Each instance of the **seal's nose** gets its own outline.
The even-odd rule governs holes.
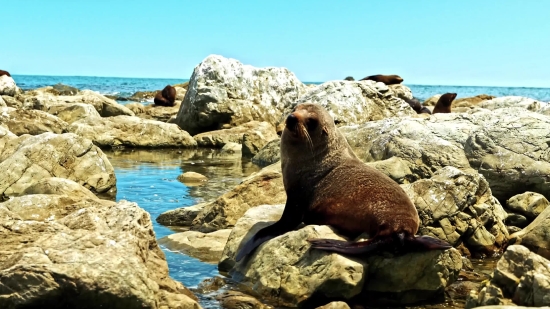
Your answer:
[[[298,121],[297,117],[293,114],[295,113],[292,113],[287,117],[286,122],[286,126],[290,128],[294,128],[296,125]]]

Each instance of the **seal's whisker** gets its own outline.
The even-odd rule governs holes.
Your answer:
[[[300,124],[300,130],[302,134],[303,134],[306,139],[308,143],[309,148],[313,155],[313,143],[311,138],[306,128],[303,124]]]

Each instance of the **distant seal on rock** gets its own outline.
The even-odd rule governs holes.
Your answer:
[[[176,89],[170,85],[167,85],[162,91],[158,92],[157,93],[154,98],[154,103],[155,105],[164,106],[170,106],[170,107],[175,105],[176,91]]]
[[[330,114],[321,106],[309,103],[298,104],[293,111],[286,119],[286,126],[281,137],[281,159],[284,185],[287,196],[285,208],[279,221],[260,230],[243,245],[236,256],[237,262],[250,253],[264,242],[294,229],[301,223],[333,226],[341,233],[349,237],[355,237],[366,232],[371,236],[369,240],[358,242],[349,242],[327,239],[309,240],[314,248],[349,254],[365,253],[378,249],[396,249],[414,250],[447,249],[451,247],[447,242],[427,236],[415,236],[419,226],[419,218],[416,208],[402,188],[393,180],[381,172],[367,165],[356,157],[346,139],[336,127]]]
[[[456,93],[446,93],[442,95],[441,95],[434,108],[432,114],[438,113],[451,113],[451,105],[457,95]]]
[[[354,81],[355,80],[352,76],[348,76],[343,80],[350,81]]]
[[[360,80],[372,80],[377,82],[381,82],[387,85],[398,84],[399,84],[404,81],[402,80],[404,79],[397,75],[382,75],[380,74],[376,75],[368,76]]]
[[[431,114],[431,111],[426,107],[422,105],[418,99],[414,98],[410,99],[405,99],[405,100],[417,113],[418,114],[424,113],[429,114]]]
[[[8,77],[12,77],[11,76],[9,72],[4,70],[0,70],[0,76],[7,75]]]

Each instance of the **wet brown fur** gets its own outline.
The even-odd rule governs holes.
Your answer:
[[[402,83],[404,79],[397,75],[383,75],[380,74],[376,75],[368,76],[360,80],[372,80],[377,82],[381,82],[387,85],[398,84]]]
[[[155,105],[166,106],[175,106],[176,90],[172,85],[167,85],[163,90],[158,92],[155,96],[154,101]]]
[[[11,77],[10,73],[9,72],[4,70],[0,70],[0,76],[7,75],[5,76]]]
[[[454,93],[446,93],[442,95],[441,95],[433,110],[432,114],[439,113],[451,113],[451,107],[452,103],[458,94]]]

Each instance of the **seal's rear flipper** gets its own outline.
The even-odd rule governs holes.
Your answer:
[[[417,248],[422,248],[426,250],[443,250],[453,248],[450,244],[445,241],[433,237],[427,236],[417,236],[407,239],[409,240],[409,244]]]
[[[365,241],[357,242],[353,242],[330,239],[307,239],[311,244],[311,248],[334,252],[354,255],[359,254],[367,253],[375,250],[386,243],[380,240],[370,239]]]
[[[235,260],[238,262],[245,256],[253,251],[259,246],[265,242],[280,235],[271,233],[268,229],[271,226],[268,226],[257,233],[245,243],[241,249],[236,256]]]

